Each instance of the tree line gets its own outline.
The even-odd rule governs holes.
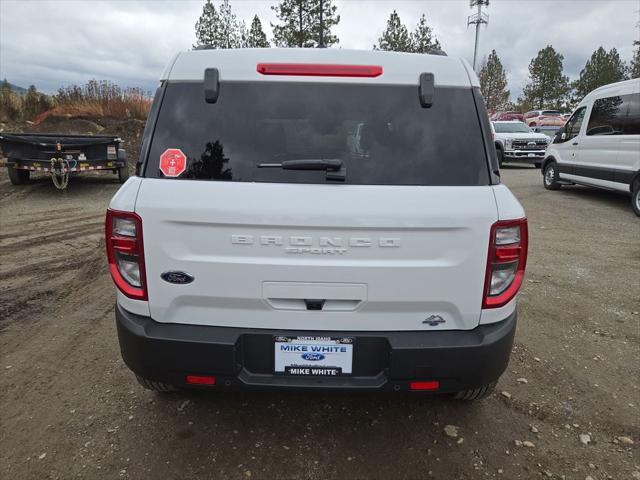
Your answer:
[[[510,110],[526,111],[536,109],[550,109],[571,110],[590,92],[600,86],[632,78],[640,78],[640,42],[636,41],[634,55],[629,65],[622,61],[617,50],[613,48],[607,52],[601,45],[587,61],[578,78],[572,82],[563,72],[563,55],[556,51],[553,46],[549,45],[539,51],[529,64],[529,78],[523,89],[522,95],[513,103],[510,98],[510,92],[507,88],[506,72],[497,53],[494,49],[481,65],[479,76],[482,92],[489,111]]]
[[[307,48],[328,47],[339,43],[339,38],[331,31],[340,21],[340,16],[332,0],[282,0],[270,8],[276,13],[278,24],[271,24],[273,32],[273,45],[277,47],[296,47]],[[211,0],[206,0],[201,14],[195,25],[196,42],[193,47],[205,46],[218,49],[233,48],[265,48],[271,46],[258,15],[254,15],[249,28],[233,13],[229,0],[222,0],[217,9]],[[442,48],[423,14],[414,30],[410,32],[394,10],[390,15],[385,29],[374,49],[405,52],[428,53]]]
[[[603,47],[598,48],[586,63],[578,79],[572,82],[563,72],[563,57],[551,44],[539,51],[529,64],[529,77],[521,95],[516,101],[512,101],[505,70],[499,57],[495,50],[483,61],[479,73],[481,89],[489,111],[512,109],[523,111],[535,109],[558,109],[569,110],[579,102],[587,93],[600,86],[629,78],[640,78],[640,41],[634,41],[634,55],[629,65],[622,61],[617,50],[613,48],[607,52]],[[272,46],[312,48],[339,44],[339,38],[331,31],[341,20],[333,0],[282,0],[271,7],[279,22],[272,24],[273,40],[269,41],[258,16],[254,15],[249,29],[232,11],[229,0],[222,0],[217,9],[211,0],[206,0],[202,14],[195,25],[197,41],[193,48],[202,45],[217,48],[264,48]],[[412,32],[402,21],[395,9],[389,16],[384,31],[372,49],[403,52],[428,53],[443,49],[423,13]]]

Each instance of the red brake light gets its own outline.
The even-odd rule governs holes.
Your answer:
[[[349,77],[379,77],[383,72],[382,67],[377,65],[351,65],[329,64],[280,63],[259,63],[257,66],[257,72],[264,75],[314,76]]]
[[[502,307],[515,297],[522,284],[526,265],[528,241],[527,219],[522,219],[496,222],[491,228],[482,308],[495,308]]]
[[[118,289],[128,297],[139,300],[147,300],[147,293],[142,234],[142,220],[136,213],[116,211],[108,208],[105,225],[105,236],[108,262],[111,275]]]

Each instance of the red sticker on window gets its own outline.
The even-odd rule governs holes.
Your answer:
[[[160,162],[159,167],[165,177],[177,177],[186,170],[186,155],[179,149],[171,148],[164,151],[160,157]]]

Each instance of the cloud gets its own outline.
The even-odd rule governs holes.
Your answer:
[[[204,0],[179,1],[68,1],[0,0],[0,77],[22,86],[34,84],[44,91],[54,91],[61,86],[76,83],[83,83],[92,78],[113,80],[124,86],[139,86],[152,91],[167,61],[178,51],[189,49],[195,40],[194,25],[201,12]],[[596,1],[582,0],[531,1],[519,0],[493,0],[486,11],[490,16],[488,26],[482,26],[479,54],[481,59],[495,48],[505,65],[513,98],[520,93],[528,75],[528,63],[540,49],[551,43],[565,58],[565,73],[574,79],[592,52],[601,45],[608,49],[616,47],[626,62],[632,57],[632,41],[640,38],[640,7],[635,0]],[[444,49],[450,54],[473,60],[474,30],[467,27],[467,16],[473,13],[467,0],[416,1],[412,0],[334,0],[342,20],[335,30],[340,39],[340,48],[371,49],[384,29],[389,15],[394,8],[408,27],[413,29],[421,14],[425,13]],[[248,24],[257,13],[271,38],[270,24],[278,21],[270,7],[277,1],[231,0],[233,11]]]

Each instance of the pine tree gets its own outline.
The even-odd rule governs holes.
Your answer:
[[[261,22],[258,16],[256,14],[253,19],[248,33],[247,33],[245,41],[243,42],[245,47],[252,48],[261,48],[270,47],[270,44],[264,31],[263,31]]]
[[[409,52],[413,51],[412,39],[405,25],[401,21],[396,11],[394,10],[387,21],[386,29],[378,40],[378,44],[374,45],[374,49],[379,50],[402,52]]]
[[[340,17],[337,13],[337,6],[333,5],[333,0],[299,0],[281,0],[279,4],[271,7],[275,12],[280,24],[272,25],[274,36],[274,42],[277,46],[286,47],[312,48],[320,46],[320,38],[321,26],[320,22],[321,12],[320,6],[322,2],[322,31],[323,45],[328,47],[340,42],[337,36],[331,33],[331,28],[339,23]]]
[[[488,111],[493,112],[506,109],[509,106],[510,92],[507,88],[507,81],[505,72],[502,64],[495,50],[492,50],[491,54],[483,63],[479,74],[480,86]]]
[[[418,53],[429,53],[434,50],[440,50],[441,46],[439,42],[435,37],[431,28],[428,26],[425,14],[422,15],[414,32],[410,35],[410,39],[412,47],[411,51]]]
[[[634,41],[634,44],[636,47],[634,51],[634,55],[631,61],[630,69],[629,70],[630,78],[634,79],[636,78],[640,78],[640,41]]]
[[[551,45],[549,45],[538,52],[537,56],[530,61],[529,70],[529,83],[523,88],[523,96],[519,101],[520,103],[538,109],[551,108],[559,108],[566,103],[569,90],[569,80],[567,76],[563,75],[563,56],[555,51]]]
[[[223,0],[217,11],[211,0],[206,0],[202,13],[195,25],[197,44],[193,46],[205,45],[215,48],[223,49],[230,48],[238,48],[242,46],[243,40],[244,24],[238,21],[236,16],[232,11],[228,0]]]
[[[603,47],[599,47],[592,55],[582,70],[578,79],[572,85],[575,90],[575,96],[578,101],[590,92],[603,85],[620,81],[626,79],[626,66],[621,60],[617,50],[614,48],[607,53]]]

